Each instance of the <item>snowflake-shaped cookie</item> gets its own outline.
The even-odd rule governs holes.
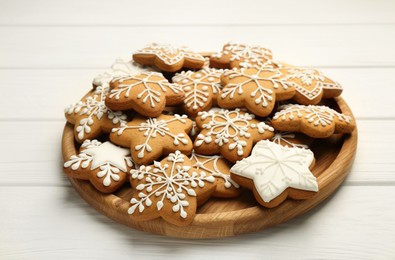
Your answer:
[[[200,54],[192,51],[188,48],[183,46],[183,47],[176,48],[170,45],[166,44],[160,45],[162,44],[153,43],[138,51],[133,54],[133,59],[137,62],[143,65],[154,65],[160,69],[167,72],[174,72],[179,70],[183,67],[193,69],[201,69],[204,65],[205,61],[204,57]]]
[[[312,69],[290,68],[279,69],[283,75],[282,80],[288,81],[293,83],[296,91],[295,95],[293,98],[297,103],[307,105],[311,104],[314,105],[319,103],[322,98],[333,98],[339,96],[342,92],[343,89],[340,84],[332,80],[325,76],[319,71]]]
[[[283,73],[278,69],[251,68],[249,69],[233,70],[227,71],[224,73],[221,79],[223,86],[224,86],[217,100],[219,106],[225,108],[245,107],[257,116],[267,116],[271,113],[275,106],[275,102],[290,99],[294,96],[295,92],[294,83],[283,79]]]
[[[288,197],[295,199],[306,199],[312,197],[318,190],[318,186],[316,178],[309,169],[313,167],[314,161],[314,155],[310,150],[301,148],[292,147],[285,147],[266,140],[257,143],[254,148],[250,157],[244,159],[236,163],[231,169],[231,177],[241,185],[253,190],[255,198],[262,205],[270,208],[275,207],[281,203]]]
[[[287,132],[275,131],[274,135],[270,140],[275,143],[281,145],[290,147],[307,148],[309,147],[308,142],[309,144],[313,141],[308,137],[299,133]]]
[[[154,219],[161,217],[166,221],[175,225],[182,226],[188,225],[192,222],[195,215],[197,206],[204,202],[211,195],[215,188],[215,178],[209,174],[193,167],[191,162],[186,155],[182,154],[180,151],[176,151],[160,162],[155,161],[152,166],[142,166],[137,170],[131,170],[130,182],[135,192],[131,201],[131,205],[128,212],[133,219],[137,221],[144,221]]]
[[[120,77],[131,76],[139,74],[145,72],[156,71],[151,67],[143,66],[137,63],[132,60],[128,61],[121,58],[117,58],[112,64],[110,69],[98,75],[94,78],[92,82],[94,86],[101,86],[105,87],[109,86],[110,82],[119,79]]]
[[[254,144],[260,140],[274,137],[273,136],[273,128],[258,120],[254,119],[254,115],[240,111],[240,109],[232,110],[231,111],[222,109],[218,111],[199,112],[196,121],[198,127],[201,131],[198,135],[194,142],[194,148],[196,152],[200,154],[211,155],[219,153],[231,162],[235,162],[248,156]]]
[[[127,116],[120,111],[114,111],[108,108],[105,104],[105,98],[109,90],[108,87],[99,86],[93,90],[80,101],[71,105],[65,109],[65,115],[68,122],[74,125],[74,135],[76,140],[81,143],[86,140],[97,138],[102,133],[109,133],[113,127],[117,127],[127,119]]]
[[[80,179],[88,180],[100,191],[106,193],[111,193],[118,189],[126,181],[128,173],[133,165],[129,149],[121,148],[109,142],[102,143],[96,140],[85,140],[81,146],[79,154],[71,156],[69,160],[64,163],[64,170],[69,177]]]
[[[212,175],[216,180],[216,188],[212,196],[215,197],[230,198],[237,197],[240,193],[239,185],[234,181],[230,177],[230,170],[231,166],[229,162],[222,156],[216,155],[204,155],[198,154],[193,151],[190,157],[192,164],[196,169],[204,171]]]
[[[206,68],[195,72],[193,71],[183,71],[177,74],[173,78],[173,82],[179,86],[185,93],[184,103],[182,106],[183,109],[189,116],[194,117],[196,116],[198,112],[207,110],[217,103],[217,95],[223,87],[220,82],[220,78],[224,70],[221,70]]]
[[[132,109],[142,115],[153,117],[160,115],[164,109],[166,105],[175,105],[181,103],[184,97],[184,92],[176,85],[168,82],[168,81],[161,73],[153,72],[143,72],[137,75],[133,75],[123,76],[111,81],[111,89],[106,99],[106,104],[110,109],[123,110]]]
[[[192,128],[192,121],[185,115],[181,116],[177,114],[173,116],[169,115],[161,115],[155,118],[148,118],[137,116],[131,121],[126,124],[122,124],[119,128],[114,128],[110,136],[110,140],[116,144],[125,147],[130,147],[131,154],[133,161],[140,165],[152,163],[156,159],[162,156],[178,150],[188,155],[192,152],[193,146],[192,142],[188,135]]]
[[[313,138],[325,138],[330,136],[335,133],[351,133],[355,127],[355,123],[351,117],[338,112],[326,106],[310,105],[308,106],[292,104],[280,106],[279,112],[276,112],[271,122],[272,126],[277,130],[282,131],[301,132]]]
[[[258,46],[251,46],[243,44],[233,43],[225,44],[221,52],[214,54],[210,57],[210,65],[217,68],[249,68],[257,66],[263,68],[273,68],[278,66],[272,60],[272,52],[268,49]]]

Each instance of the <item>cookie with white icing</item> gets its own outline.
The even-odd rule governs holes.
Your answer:
[[[99,86],[90,92],[81,100],[71,105],[65,109],[65,116],[68,122],[74,125],[74,135],[77,142],[81,143],[88,139],[96,139],[100,134],[111,132],[112,128],[120,126],[121,123],[126,123],[127,117],[122,111],[115,111],[107,107],[105,103],[105,98],[109,90],[109,87]]]
[[[192,121],[185,115],[181,116],[177,114],[173,115],[161,115],[155,118],[149,118],[140,116],[136,116],[132,121],[122,124],[117,128],[113,129],[110,135],[110,139],[113,143],[121,146],[130,148],[130,150],[133,161],[140,165],[146,165],[161,157],[178,150],[187,155],[191,154],[193,147],[193,143],[188,135],[192,128]]]
[[[154,65],[163,71],[170,72],[175,72],[179,70],[183,67],[191,69],[200,69],[204,66],[205,62],[204,57],[200,54],[192,51],[187,47],[181,47],[177,48],[167,44],[162,44],[152,43],[144,48],[135,52],[133,55],[133,59],[138,63],[144,65]]]
[[[197,207],[206,201],[214,191],[216,186],[214,177],[210,174],[200,169],[195,168],[187,156],[176,150],[160,162],[155,161],[153,165],[147,166],[141,166],[136,170],[131,170],[130,182],[134,191],[133,197],[130,201],[130,206],[127,212],[134,221],[145,221],[160,218],[172,224],[179,226],[184,226],[188,225],[193,221]]]
[[[241,192],[240,186],[230,177],[230,171],[231,165],[223,156],[217,155],[204,155],[198,154],[193,151],[190,157],[193,167],[200,171],[204,171],[210,174],[215,178],[216,188],[212,195],[213,197],[228,198],[233,198],[238,196]]]
[[[253,191],[254,196],[260,205],[265,207],[272,208],[277,206],[283,202],[287,197],[298,200],[311,198],[317,193],[319,188],[316,178],[311,171],[314,165],[314,155],[310,150],[296,147],[285,147],[266,140],[257,143],[252,151],[251,156],[237,162],[231,169],[231,175],[232,179],[241,185]]]
[[[305,135],[300,133],[288,132],[275,131],[273,137],[269,140],[277,144],[284,146],[290,147],[309,148],[314,139]]]
[[[71,156],[69,160],[64,163],[64,170],[68,177],[85,180],[89,180],[96,189],[104,193],[111,193],[115,191],[123,185],[127,179],[128,173],[132,168],[133,162],[131,158],[129,149],[119,147],[109,142],[102,143],[96,140],[85,140],[81,146],[79,154]]]
[[[238,110],[240,109],[230,110],[221,109],[208,112],[199,112],[196,118],[196,123],[200,131],[194,142],[194,148],[197,153],[207,155],[220,154],[230,161],[235,162],[249,155],[254,144],[259,141],[265,139],[273,138],[273,128],[256,119],[254,115]]]
[[[234,43],[228,43],[223,46],[222,52],[216,53],[210,56],[210,66],[217,68],[249,68],[257,66],[259,67],[272,68],[277,67],[276,63],[272,62],[272,53],[269,49],[258,46],[252,46],[244,44]]]
[[[222,85],[224,86],[220,94],[218,95],[217,102],[220,107],[229,109],[232,108],[239,108],[244,107],[256,115],[263,117],[270,115],[275,107],[276,101],[281,101],[291,99],[295,94],[295,88],[294,83],[283,79],[283,73],[278,69],[256,68],[252,68],[248,69],[245,69],[225,71],[221,79]]]
[[[307,106],[295,104],[288,104],[279,107],[279,111],[275,113],[275,114],[271,121],[271,125],[277,130],[282,131],[300,132],[314,138],[326,138],[335,133],[351,133],[355,127],[355,122],[352,117],[338,112],[326,106],[312,105]]]
[[[152,117],[159,116],[164,110],[166,105],[169,106],[176,105],[183,102],[184,97],[184,93],[180,87],[169,82],[161,73],[153,72],[143,72],[136,75],[130,75],[118,77],[112,80],[110,84],[111,88],[105,100],[106,105],[110,108],[116,110],[127,110],[132,109],[141,115]]]
[[[220,78],[224,70],[219,70],[210,68],[206,68],[195,72],[193,71],[182,71],[181,73],[177,73],[171,80],[180,87],[185,93],[185,98],[181,106],[185,113],[192,117],[196,117],[198,112],[205,111],[209,109],[217,103],[217,96],[222,88],[221,82]]]

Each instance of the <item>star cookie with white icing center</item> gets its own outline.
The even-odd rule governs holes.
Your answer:
[[[184,93],[181,88],[174,84],[168,82],[168,81],[161,73],[153,72],[143,72],[139,74],[123,76],[116,78],[110,82],[111,89],[107,96],[105,101],[107,106],[112,109],[119,110],[125,110],[132,109],[142,115],[152,117],[159,116],[163,111],[166,105],[170,106],[182,103],[184,97]]]
[[[335,133],[351,133],[355,127],[355,123],[351,116],[345,115],[334,110],[326,106],[312,105],[307,106],[295,104],[288,104],[279,107],[279,111],[275,113],[275,114],[271,121],[271,125],[277,130],[282,131],[300,132],[314,138],[326,138]]]
[[[251,156],[237,162],[231,169],[231,176],[234,181],[247,188],[252,190],[256,199],[262,206],[270,208],[276,207],[280,204],[288,197],[299,200],[310,198],[315,195],[319,188],[316,178],[310,170],[314,164],[314,155],[310,150],[296,147],[285,147],[266,140],[264,140],[257,143],[252,151]]]
[[[193,221],[197,207],[206,201],[211,195],[215,189],[215,178],[210,174],[200,169],[193,167],[191,162],[186,155],[182,154],[180,151],[176,151],[164,159],[160,162],[155,161],[153,165],[147,166],[141,166],[136,170],[131,170],[130,182],[134,192],[128,212],[131,218],[136,221],[145,221],[155,219],[161,217],[167,222],[179,226],[184,226],[188,225]]]
[[[191,69],[200,69],[204,66],[205,62],[204,57],[200,54],[192,51],[186,47],[182,47],[176,48],[170,45],[166,44],[160,45],[162,44],[153,43],[138,51],[133,54],[133,59],[138,63],[145,65],[154,65],[163,71],[170,72],[174,72],[179,70],[184,67]]]
[[[178,150],[187,155],[191,154],[193,147],[193,143],[188,135],[192,128],[192,121],[185,115],[181,116],[177,114],[173,115],[161,115],[155,118],[148,118],[140,116],[136,116],[133,120],[114,129],[110,135],[110,140],[114,143],[121,146],[130,148],[130,150],[133,161],[140,165],[144,164],[146,165],[161,157]]]
[[[119,147],[109,142],[102,143],[96,140],[85,140],[81,146],[79,154],[71,156],[69,160],[64,163],[64,170],[69,177],[78,179],[89,180],[96,189],[104,193],[111,193],[117,190],[127,180],[127,174],[131,169],[133,165],[133,162],[131,158],[129,149]]]
[[[206,68],[195,72],[193,71],[183,71],[175,75],[172,80],[176,84],[185,92],[185,97],[183,105],[181,106],[185,112],[187,114],[192,117],[196,117],[197,113],[201,111],[205,111],[209,109],[217,103],[217,96],[222,88],[221,82],[220,78],[224,70],[210,69],[212,68]]]
[[[249,155],[253,145],[257,142],[264,139],[268,139],[273,137],[273,128],[257,120],[254,115],[244,112],[239,109],[231,110],[226,110],[222,109],[208,112],[200,112],[196,118],[196,124],[201,131],[197,136],[194,142],[194,148],[197,153],[207,155],[220,154],[230,161],[235,162]]]

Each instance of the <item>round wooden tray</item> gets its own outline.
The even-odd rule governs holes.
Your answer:
[[[184,238],[210,238],[232,236],[244,233],[261,230],[287,221],[306,212],[316,206],[334,192],[339,185],[343,182],[351,167],[356,153],[357,143],[357,128],[349,135],[335,135],[328,139],[317,140],[311,146],[311,150],[315,153],[316,163],[312,171],[317,178],[319,191],[312,199],[296,201],[288,199],[276,208],[267,209],[257,204],[251,192],[247,190],[243,192],[241,196],[235,199],[224,199],[212,198],[198,209],[195,219],[189,226],[179,227],[168,223],[160,219],[143,222],[134,222],[127,213],[132,190],[128,182],[122,188],[113,194],[103,194],[98,191],[87,181],[69,178],[71,183],[81,196],[85,200],[98,211],[118,222],[136,229],[168,236]],[[62,139],[63,160],[68,160],[70,156],[77,153],[78,147],[74,140],[72,124],[66,123]],[[326,104],[342,112],[352,116],[352,112],[344,100],[339,97]]]

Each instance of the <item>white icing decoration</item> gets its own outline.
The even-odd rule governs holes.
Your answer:
[[[83,140],[86,134],[91,133],[91,126],[95,123],[94,118],[95,116],[100,122],[105,114],[109,120],[111,120],[114,125],[126,122],[127,116],[120,111],[113,111],[105,105],[105,99],[107,94],[109,90],[109,87],[98,86],[94,91],[92,96],[89,96],[85,99],[69,106],[65,111],[68,115],[76,114],[81,115],[86,115],[86,117],[81,119],[78,123],[78,126],[76,127],[77,137],[79,140]]]
[[[228,189],[229,188],[233,187],[238,188],[240,187],[237,183],[230,178],[230,174],[227,174],[220,171],[217,164],[219,159],[221,159],[225,160],[223,156],[216,155],[210,156],[209,156],[198,154],[193,151],[191,155],[190,160],[195,160],[195,164],[192,165],[198,170],[201,169],[206,172],[210,173],[213,176],[217,178],[222,178],[224,181],[224,187]],[[206,166],[206,165],[212,163],[213,163],[213,168],[215,169],[212,169]]]
[[[85,169],[91,164],[90,170],[94,170],[98,168],[101,170],[97,173],[97,177],[102,178],[103,176],[103,185],[107,187],[110,186],[112,181],[119,181],[120,179],[118,172],[122,171],[126,173],[127,169],[127,166],[132,167],[133,163],[131,158],[129,149],[127,149],[116,146],[109,142],[102,143],[96,140],[85,140],[81,147],[85,149],[78,154],[70,157],[70,160],[64,163],[64,167],[68,168],[69,166],[74,171],[80,168]]]
[[[179,214],[183,219],[187,218],[187,213],[184,209],[189,206],[189,202],[186,199],[187,196],[195,197],[197,195],[194,188],[201,188],[205,186],[205,182],[213,183],[215,180],[214,176],[209,175],[202,171],[198,172],[190,166],[184,166],[185,156],[178,151],[174,153],[169,154],[167,161],[169,164],[155,161],[153,166],[142,166],[137,170],[132,170],[130,171],[132,179],[143,180],[146,182],[138,184],[135,188],[138,192],[138,199],[134,198],[130,201],[132,205],[128,210],[128,214],[133,214],[137,209],[141,214],[145,209],[145,207],[155,206],[159,212],[167,202],[174,206],[172,206],[172,211]],[[154,206],[151,199],[153,197],[160,198],[156,203]]]
[[[285,90],[288,90],[289,88],[294,86],[294,83],[282,79],[283,74],[277,69],[267,69],[261,68],[259,69],[247,69],[249,70],[241,69],[240,71],[234,70],[229,70],[224,73],[225,76],[229,77],[230,81],[222,90],[221,98],[224,99],[229,96],[230,100],[234,98],[235,94],[242,95],[244,91],[244,86],[248,84],[248,89],[255,89],[249,96],[254,99],[255,104],[260,104],[264,108],[268,106],[268,102],[275,102],[275,90],[279,89],[280,87]],[[241,77],[243,81],[239,83],[232,83],[232,79]],[[262,76],[262,74],[267,72],[271,74],[271,76]],[[270,84],[265,84],[267,82]]]
[[[129,98],[131,89],[139,85],[143,84],[145,90],[141,92],[137,95],[137,98],[140,99],[143,104],[149,101],[152,108],[157,105],[154,103],[159,103],[161,97],[161,90],[162,92],[166,93],[169,89],[170,90],[175,93],[178,93],[182,91],[179,87],[174,84],[169,83],[166,78],[165,79],[161,73],[153,72],[142,72],[141,74],[133,76],[133,75],[119,77],[118,79],[119,83],[118,87],[111,90],[108,96],[110,98],[114,98],[117,100],[119,99],[121,94],[123,93],[124,97]],[[153,89],[149,84],[153,84],[160,87],[160,91]],[[153,79],[152,77],[161,77],[161,80]],[[132,81],[132,83],[125,83],[125,81]]]
[[[121,77],[131,76],[139,74],[143,72],[155,71],[154,70],[154,69],[150,67],[146,67],[139,64],[133,61],[134,60],[128,61],[121,58],[117,58],[111,66],[110,70],[107,71],[96,76],[93,80],[93,84],[97,86],[108,86],[111,81],[116,80]]]
[[[222,85],[220,83],[220,77],[224,70],[211,69],[207,68],[202,70],[197,73],[192,71],[182,71],[181,73],[177,73],[173,78],[173,81],[181,87],[185,93],[184,103],[186,107],[192,107],[193,110],[198,110],[199,107],[203,107],[206,103],[210,101],[208,98],[210,94],[206,91],[210,88],[214,95],[218,93],[222,89]],[[201,89],[200,91],[199,86]]]
[[[269,202],[278,196],[289,187],[297,189],[318,192],[318,185],[316,179],[309,169],[314,159],[313,153],[308,149],[284,147],[267,140],[264,140],[257,143],[253,149],[251,156],[237,162],[231,169],[231,173],[253,180],[255,187],[263,201]]]
[[[131,126],[123,124],[118,128],[113,128],[111,132],[117,132],[118,135],[122,135],[125,130],[130,129],[137,129],[140,131],[144,132],[144,136],[147,138],[143,142],[135,146],[134,149],[139,152],[138,154],[138,158],[143,158],[146,151],[151,153],[152,148],[149,144],[150,138],[155,138],[158,134],[161,136],[170,136],[173,140],[173,144],[177,146],[181,143],[185,145],[189,142],[186,133],[181,133],[173,134],[168,126],[168,124],[174,121],[177,121],[182,123],[186,123],[186,115],[181,115],[175,114],[171,119],[165,120],[159,120],[156,118],[149,118],[143,123],[139,125],[135,126]]]
[[[279,119],[284,120],[288,119],[292,120],[296,117],[300,118],[303,116],[302,112],[306,113],[305,114],[305,119],[307,119],[307,122],[312,124],[317,127],[321,125],[324,127],[333,123],[335,117],[337,117],[339,121],[343,121],[347,123],[351,123],[351,117],[340,113],[326,106],[320,106],[310,105],[308,106],[292,104],[288,104],[279,107],[280,112],[276,112],[273,118],[275,120]]]
[[[229,144],[229,150],[234,150],[235,148],[237,153],[240,157],[244,153],[243,148],[248,144],[244,141],[238,139],[241,137],[250,138],[251,136],[249,129],[257,128],[259,133],[263,133],[266,131],[274,131],[274,129],[262,122],[255,124],[251,124],[250,121],[255,117],[253,114],[245,113],[240,113],[239,108],[231,111],[223,109],[213,112],[199,112],[198,115],[204,121],[208,116],[211,120],[203,126],[203,130],[206,129],[205,134],[199,133],[194,145],[200,146],[204,143],[209,143],[213,142],[219,146],[223,146],[225,144]]]
[[[168,44],[161,44],[153,43],[134,53],[134,55],[151,55],[153,54],[166,64],[171,66],[179,62],[183,59],[197,60],[204,62],[204,58],[201,54],[193,52],[188,48],[184,46],[179,48],[176,48]]]
[[[281,142],[283,142],[287,145],[286,146],[292,147],[307,148],[308,148],[308,145],[295,143],[290,140],[295,138],[295,133],[289,132],[282,132],[276,131],[274,135],[271,140],[273,142],[277,144],[281,144]]]

